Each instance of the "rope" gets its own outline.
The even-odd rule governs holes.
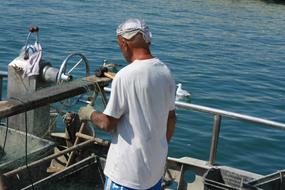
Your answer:
[[[59,114],[63,121],[64,120],[66,112],[64,110],[69,107],[69,106],[61,102],[60,104],[61,106],[59,107],[52,104],[50,105],[58,114],[57,116],[52,119],[49,123],[49,126],[47,130],[42,137],[45,137],[51,132],[52,128],[54,125]],[[98,91],[102,94],[102,101],[105,107],[106,107],[107,103],[105,98],[103,97],[105,96],[98,82],[95,82],[93,89],[95,94],[97,90]],[[85,84],[82,80],[82,87],[85,89],[86,93],[91,92],[92,92],[91,87],[84,85]],[[94,128],[89,126],[90,130],[91,128],[92,136],[95,137],[96,135],[96,133]],[[80,98],[77,98],[76,102],[73,102],[74,105],[78,103]],[[94,95],[91,96],[94,97]],[[81,96],[83,95],[78,95]]]
[[[98,82],[96,81],[95,83],[97,87],[98,88],[100,93],[101,93],[102,97],[102,100],[105,107],[106,107],[107,103],[105,99],[105,95],[101,89],[101,88]]]
[[[33,181],[33,180],[30,169],[28,166],[28,151],[27,153],[28,149],[28,141],[27,137],[28,139],[28,135],[27,120],[27,112],[25,112],[25,164],[27,168],[28,173],[31,183],[32,189],[34,190]]]
[[[57,116],[53,118],[54,119],[50,121],[48,125],[48,129],[47,130],[41,137],[42,138],[46,137],[49,133],[50,135],[51,130],[52,132],[52,127],[55,125],[56,119],[58,115],[57,113]]]

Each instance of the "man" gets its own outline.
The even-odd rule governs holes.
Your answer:
[[[117,33],[118,43],[121,51],[126,60],[129,64],[117,73],[112,83],[112,89],[109,101],[106,108],[103,113],[95,112],[91,106],[80,108],[79,115],[82,120],[91,120],[99,128],[106,131],[112,131],[112,142],[108,153],[104,172],[106,176],[105,189],[161,189],[161,178],[162,180],[168,149],[168,143],[174,132],[176,116],[175,115],[175,83],[167,66],[161,62],[158,58],[153,57],[149,48],[151,41],[151,34],[148,28],[142,20],[136,19],[130,19],[118,26]]]

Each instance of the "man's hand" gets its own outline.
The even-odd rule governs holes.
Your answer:
[[[91,120],[91,116],[94,111],[95,111],[93,107],[90,105],[88,105],[84,107],[81,107],[78,114],[81,121],[82,120]]]

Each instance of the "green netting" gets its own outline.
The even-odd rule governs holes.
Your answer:
[[[1,173],[11,170],[24,165],[26,161],[25,158],[25,153],[26,133],[13,129],[9,128],[7,133],[7,137],[5,145],[4,154],[1,155],[0,160],[0,169]],[[30,134],[27,134],[27,147],[28,163],[41,158],[52,152],[54,146],[53,142],[40,138]],[[3,148],[4,141],[6,134],[6,126],[0,126],[0,137],[1,141],[0,144],[2,150]]]

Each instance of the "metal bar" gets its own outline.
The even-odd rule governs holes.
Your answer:
[[[212,114],[216,115],[220,115],[224,117],[235,119],[239,120],[246,121],[259,124],[264,125],[278,129],[285,130],[285,124],[283,123],[273,121],[269,120],[242,114],[240,114],[232,112],[222,110],[208,107],[199,105],[176,101],[175,104],[177,107],[195,111],[203,112]],[[104,86],[104,90],[107,92],[111,92],[111,88],[105,87]]]
[[[105,184],[105,177],[102,165],[101,164],[100,158],[98,156],[94,159],[96,159],[96,162],[98,166],[97,167],[98,171],[102,184]]]
[[[21,99],[17,98],[11,98],[4,101],[0,101],[0,117],[7,117],[31,110],[52,103],[85,93],[89,90],[94,90],[99,83],[100,86],[104,86],[108,84],[111,80],[105,77],[101,78],[98,78],[94,76],[84,78],[80,79],[59,85],[44,88],[32,93],[28,93],[22,96]]]
[[[3,96],[2,92],[4,91],[2,91],[3,85],[3,79],[8,77],[8,72],[4,71],[0,71],[0,102],[2,100],[2,96]],[[2,123],[2,119],[0,116],[0,123]]]
[[[175,103],[177,107],[186,109],[190,109],[196,111],[209,113],[217,115],[220,115],[224,117],[231,118],[235,119],[240,120],[246,121],[263,125],[278,129],[285,130],[285,124],[283,123],[273,121],[269,120],[263,119],[256,117],[236,113],[222,110],[208,107],[193,104],[177,101]]]
[[[0,102],[2,99],[2,91],[3,83],[3,79],[8,77],[8,72],[4,71],[0,71]]]
[[[183,163],[181,166],[179,177],[178,185],[177,190],[183,190],[184,188],[183,187],[185,186],[184,175],[185,171],[185,167]]]
[[[69,75],[74,69],[75,68],[81,63],[83,59],[81,58],[68,72]]]
[[[0,102],[2,99],[2,86],[3,82],[3,78],[0,74]]]
[[[211,147],[210,151],[209,160],[209,165],[214,165],[216,158],[217,149],[219,136],[221,123],[221,118],[223,118],[219,115],[215,115],[214,118],[214,120],[212,134]]]
[[[104,91],[111,93],[109,92],[111,92],[111,88],[107,87],[104,87]]]
[[[8,72],[6,71],[0,71],[0,76],[4,77],[8,77]]]
[[[107,97],[104,90],[100,88],[102,100],[103,105],[106,107],[108,102]]]

